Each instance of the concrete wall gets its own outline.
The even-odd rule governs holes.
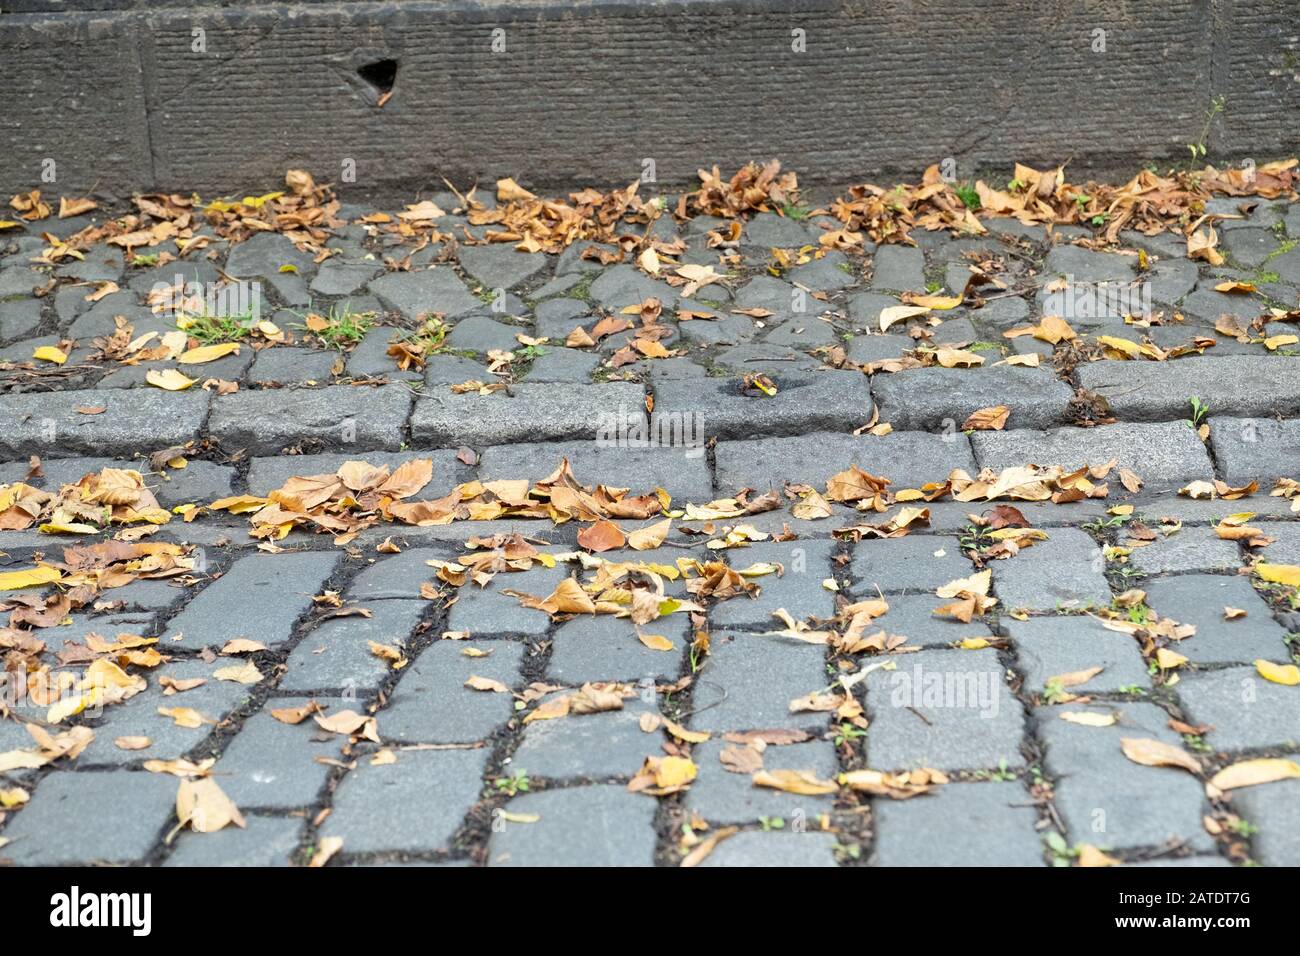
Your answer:
[[[810,185],[895,173],[912,176],[927,164],[953,156],[961,176],[1018,160],[1048,164],[1070,159],[1075,172],[1130,172],[1141,162],[1185,159],[1216,96],[1225,100],[1208,138],[1211,159],[1272,158],[1300,148],[1300,26],[1297,0],[675,0],[450,2],[181,4],[164,0],[0,0],[0,194],[41,186],[42,160],[58,163],[53,194],[82,190],[197,189],[205,194],[275,186],[287,166],[306,166],[322,181],[339,182],[346,159],[356,163],[355,195],[390,196],[508,174],[539,187],[630,182],[650,157],[662,183],[689,182],[703,162],[732,167],[750,158],[780,157]],[[383,59],[398,63],[393,96],[379,109],[378,92],[357,70]],[[491,49],[496,28],[504,31],[505,52]],[[806,52],[793,51],[795,29],[804,31]],[[205,51],[194,51],[194,28],[204,30]]]

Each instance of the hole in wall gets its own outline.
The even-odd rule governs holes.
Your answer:
[[[398,61],[394,59],[382,59],[357,67],[357,73],[360,78],[373,89],[377,97],[385,98],[392,93],[398,72]]]

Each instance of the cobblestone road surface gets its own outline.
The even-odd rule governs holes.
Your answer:
[[[656,552],[610,551],[606,559],[775,563],[756,595],[706,602],[710,653],[692,652],[693,628],[683,614],[641,629],[668,639],[671,651],[640,642],[625,618],[554,620],[502,591],[544,596],[576,569],[538,567],[422,597],[422,586],[479,535],[521,531],[551,552],[572,551],[580,525],[522,519],[364,530],[344,546],[300,529],[260,552],[245,516],[175,517],[150,539],[200,547],[196,573],[171,581],[136,581],[39,632],[51,655],[88,634],[159,636],[146,690],[95,715],[72,716],[95,738],[77,757],[1,774],[0,855],[16,864],[301,865],[328,849],[334,865],[676,865],[700,841],[722,834],[702,865],[1060,865],[1097,849],[1130,865],[1300,864],[1300,779],[1206,790],[1216,771],[1248,758],[1300,758],[1300,687],[1263,679],[1256,663],[1296,659],[1294,591],[1242,571],[1261,555],[1272,564],[1300,563],[1300,526],[1274,479],[1300,477],[1300,358],[1288,322],[1233,337],[1215,330],[1225,312],[1246,326],[1268,306],[1295,310],[1300,287],[1300,206],[1260,202],[1246,216],[1219,223],[1227,264],[1216,268],[1188,260],[1175,235],[1125,234],[1123,248],[1096,252],[1070,243],[1090,233],[991,220],[987,237],[959,239],[917,230],[917,245],[813,256],[823,222],[763,214],[746,223],[729,279],[682,296],[632,263],[582,258],[583,242],[554,257],[508,246],[433,243],[412,255],[408,272],[384,268],[408,252],[345,206],[320,265],[273,232],[233,247],[153,266],[98,245],[82,260],[48,267],[29,262],[44,245],[37,230],[0,234],[0,481],[22,482],[36,454],[44,468],[29,484],[52,491],[104,466],[139,468],[164,508],[261,494],[351,460],[394,466],[417,457],[433,461],[430,498],[472,480],[540,479],[565,457],[585,485],[667,490],[674,507],[827,480],[855,463],[896,489],[1030,463],[1074,468],[1116,460],[1105,499],[1014,503],[1046,538],[989,567],[997,604],[966,625],[934,614],[937,588],[977,571],[971,549],[987,546],[970,517],[995,506],[942,498],[929,503],[930,523],[896,539],[846,540],[832,531],[869,520],[843,503],[821,520],[800,520],[782,495],[780,508],[737,518],[678,522]],[[136,336],[176,327],[146,303],[148,291],[179,273],[205,283],[223,274],[261,283],[263,316],[293,331],[306,315],[374,315],[351,351],[324,348],[300,329],[293,344],[243,349],[204,366],[92,361],[93,342],[124,316]],[[890,610],[878,621],[908,652],[860,655],[769,633],[781,607],[798,621],[828,621],[839,606],[884,595]],[[216,758],[210,778],[240,809],[247,826],[175,833],[178,777],[145,769],[145,761]],[[593,347],[565,348],[572,332],[657,296],[671,356],[610,368],[633,332],[600,337]],[[1178,356],[1164,360],[1055,361],[1071,344],[1003,333],[1065,311],[1072,330],[1142,342]],[[621,681],[633,688],[619,709],[525,723],[536,685]],[[1139,283],[1165,322],[1144,329],[1115,312],[1068,313],[1061,278],[1096,289]],[[654,415],[701,432],[709,446],[641,448],[596,441],[596,428],[618,417],[639,423],[652,395]],[[1006,285],[981,291],[985,302],[879,328],[902,293],[961,293],[974,263]],[[440,312],[451,329],[424,369],[400,371],[389,353],[394,334]],[[839,774],[928,768],[941,783],[912,800],[859,791],[839,783]],[[686,788],[658,797],[628,789],[647,757],[688,756],[698,770]],[[70,542],[32,529],[0,532],[3,572],[30,566]],[[378,743],[272,712],[318,701],[327,712],[373,713]],[[681,262],[718,265],[713,219],[656,226],[685,240]],[[985,360],[976,368],[866,365],[899,358],[908,348],[963,348]],[[1106,613],[1140,624],[1152,614],[1196,627],[1176,643],[1107,628]],[[1126,756],[1121,740],[1150,739],[1179,748],[1197,767],[1146,766]],[[29,700],[0,722],[0,754],[34,746],[26,725],[46,710]],[[862,713],[790,709],[858,673],[851,691]],[[236,392],[146,383],[146,372],[171,368],[239,384]],[[491,380],[489,352],[514,352],[508,390],[455,395],[449,386]],[[718,551],[710,544],[736,523],[796,537]],[[1213,529],[1239,512],[1275,541],[1262,549],[1222,538]],[[1240,500],[1194,499],[1177,491],[1195,480],[1260,486]],[[41,375],[40,347],[76,340],[62,376]],[[805,771],[808,793],[755,785],[751,775]],[[967,416],[991,405],[1010,409],[1003,430],[966,430]],[[187,467],[153,470],[144,456],[190,442]],[[252,685],[213,676],[250,660],[264,677]],[[449,214],[440,226],[462,237],[487,231]],[[204,719],[182,727],[159,708],[190,707]],[[39,227],[68,236],[90,219],[52,220]],[[233,657],[218,652],[237,637],[265,648]],[[326,591],[371,616],[335,616]],[[401,649],[399,668],[370,650],[369,640]],[[1162,669],[1153,652],[1163,645],[1188,659]],[[500,683],[497,692],[464,687],[471,675]],[[777,393],[767,397],[744,381],[766,375]],[[1132,493],[1118,479],[1129,468],[1145,483]],[[1214,211],[1240,217],[1239,201],[1217,200]],[[194,689],[168,694],[168,684],[206,678]],[[999,361],[1038,354],[1037,368]],[[110,281],[119,287],[93,302],[86,297]],[[145,749],[123,749],[123,738],[148,738]],[[774,266],[773,247],[789,251],[787,267]]]

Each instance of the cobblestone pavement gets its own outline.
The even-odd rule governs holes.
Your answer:
[[[431,458],[430,499],[468,481],[543,480],[566,456],[579,482],[670,493],[673,512],[751,489],[780,495],[775,510],[696,520],[680,514],[661,549],[605,551],[606,561],[723,560],[760,589],[723,600],[665,579],[667,598],[699,600],[702,612],[669,614],[640,628],[620,616],[549,615],[505,591],[543,597],[588,568],[562,561],[455,587],[436,568],[466,555],[468,539],[518,531],[552,555],[575,551],[584,523],[512,518],[367,528],[344,543],[297,528],[278,541],[251,538],[248,514],[178,515],[142,541],[196,545],[193,573],[105,589],[34,635],[79,674],[90,634],[156,636],[162,664],[131,668],[147,685],[127,700],[66,718],[49,732],[94,731],[78,754],[11,766],[47,709],[25,698],[0,725],[2,855],[15,864],[294,865],[673,865],[849,865],[1054,865],[1102,862],[1184,866],[1300,864],[1300,767],[1271,763],[1273,781],[1240,788],[1216,773],[1250,759],[1300,759],[1300,687],[1284,682],[1300,627],[1294,589],[1251,572],[1252,564],[1300,565],[1300,526],[1273,481],[1300,476],[1300,365],[1292,321],[1247,328],[1267,307],[1298,308],[1300,205],[1219,199],[1222,267],[1191,261],[1177,236],[1125,233],[1111,252],[1071,244],[1091,231],[989,220],[984,238],[915,231],[917,245],[818,253],[825,220],[758,214],[731,248],[709,244],[722,220],[658,221],[664,239],[682,238],[681,264],[712,265],[729,278],[684,291],[628,261],[603,264],[576,244],[558,256],[466,242],[491,231],[450,213],[437,224],[462,239],[412,250],[347,205],[321,264],[275,232],[161,265],[99,244],[83,260],[33,266],[45,230],[66,237],[92,221],[86,215],[0,235],[0,479],[54,491],[106,466],[140,469],[163,509],[267,492],[355,459],[386,466]],[[125,317],[133,337],[175,330],[146,297],[178,274],[206,283],[224,276],[259,282],[263,314],[293,339],[199,364],[102,361],[93,344]],[[856,465],[902,489],[1031,464],[1073,469],[1110,462],[1106,496],[1070,501],[892,500],[880,514],[832,501],[828,517],[796,517],[797,495]],[[0,531],[3,574],[107,535],[52,536],[31,528]],[[961,306],[881,326],[904,293],[962,294],[975,265],[1000,282]],[[824,626],[845,633],[843,609],[883,598],[889,609],[871,627],[906,639],[853,648],[817,641]],[[1075,288],[1144,290],[1163,323],[1137,328],[1112,307],[1060,302]],[[445,316],[447,337],[424,366],[400,370],[389,347],[431,312]],[[210,781],[238,807],[245,825],[177,827],[178,788],[212,812]],[[641,425],[647,411],[680,427],[677,447],[639,447],[608,430],[611,420]],[[306,328],[308,313],[358,321],[356,346],[332,350]],[[996,507],[1014,505],[1041,539],[1018,530],[1021,553],[998,558]],[[642,302],[654,296],[663,306],[656,348],[628,356]],[[930,513],[897,538],[832,534],[845,527],[886,524],[917,505]],[[145,378],[166,368],[238,385],[168,391]],[[56,591],[39,583],[5,591],[16,623]],[[889,368],[915,347],[953,351],[958,367]],[[1002,334],[1062,313],[1078,339]],[[374,715],[374,724],[283,719],[314,701],[329,715]],[[499,350],[511,353],[509,387],[483,394],[450,386],[499,380]],[[1166,360],[1130,359],[1098,335],[1154,345]],[[995,405],[1010,409],[1002,430],[968,429],[968,416]],[[1224,535],[1244,511],[1269,545]],[[932,613],[955,600],[975,605],[969,624]],[[32,358],[43,345],[69,349],[62,368]],[[567,694],[568,716],[525,719]],[[1218,479],[1219,495],[1197,498],[1178,489]],[[749,525],[747,547],[722,548],[735,525]],[[596,326],[632,306],[632,330]],[[182,757],[211,771],[165,769]],[[1,629],[7,649],[28,631]],[[251,684],[229,676],[251,662]],[[1254,494],[1222,496],[1255,480]]]

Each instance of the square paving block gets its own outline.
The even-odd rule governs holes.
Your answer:
[[[506,807],[512,813],[538,816],[536,823],[506,823],[493,831],[488,848],[489,866],[543,866],[624,867],[653,865],[656,839],[654,820],[658,800],[643,794],[628,792],[623,784],[572,787],[518,795]]]
[[[345,853],[400,851],[427,852],[445,848],[481,795],[488,750],[482,749],[429,751],[398,751],[396,764],[373,765],[365,758],[341,780],[333,800],[333,810],[320,827],[321,837],[343,837]]]
[[[514,699],[511,694],[476,690],[463,685],[472,676],[484,677],[512,688],[522,683],[519,671],[525,645],[511,641],[474,641],[440,641],[427,648],[403,670],[387,707],[377,713],[380,739],[412,743],[459,743],[483,740],[515,714]],[[486,657],[470,658],[461,653],[467,645],[492,652]]]
[[[902,770],[924,767],[946,770],[975,770],[1022,766],[1020,748],[1024,733],[1024,710],[1006,686],[1005,671],[993,650],[935,650],[894,657],[895,671],[876,670],[864,680],[870,724],[865,744],[869,766],[881,770]]]
[[[1036,829],[1038,813],[1031,797],[1019,782],[956,783],[940,786],[929,794],[902,801],[879,799],[871,801],[875,827],[871,864],[882,866],[925,867],[960,866],[978,867],[999,866],[1043,866],[1043,843]]]

